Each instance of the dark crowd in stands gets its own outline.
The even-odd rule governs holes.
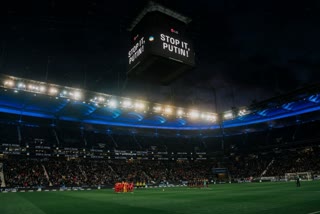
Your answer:
[[[207,179],[214,182],[218,179],[212,172],[212,168],[225,167],[230,171],[227,179],[236,180],[250,177],[269,176],[283,177],[286,172],[311,172],[315,175],[320,175],[319,147],[307,147],[298,151],[285,150],[277,153],[267,154],[232,155],[227,158],[224,158],[224,162],[219,162],[215,160],[187,161],[162,161],[132,160],[128,161],[122,160],[104,160],[82,159],[75,160],[55,159],[24,159],[12,158],[0,160],[3,164],[3,170],[6,187],[57,187],[104,186],[110,186],[119,181],[144,182],[147,184],[158,184],[162,182],[180,184],[184,181],[199,179]]]
[[[82,134],[79,129],[72,128],[74,124],[65,124],[61,122],[59,127],[38,126],[34,127],[0,123],[0,146],[6,148],[5,144],[16,145],[26,148],[39,146],[80,148],[88,150],[95,149],[106,151],[124,150],[129,151],[180,152],[192,153],[205,151],[207,160],[190,161],[156,160],[114,160],[82,158],[68,160],[62,157],[50,158],[34,158],[23,156],[3,156],[0,162],[4,166],[0,170],[0,185],[6,184],[6,187],[36,187],[91,186],[112,186],[118,181],[143,182],[149,185],[163,183],[181,184],[185,181],[200,179],[207,179],[211,182],[222,180],[234,181],[251,177],[258,178],[262,176],[272,176],[283,179],[285,173],[304,172],[310,172],[314,175],[320,175],[320,147],[319,143],[320,135],[319,129],[320,122],[314,122],[296,126],[276,129],[269,129],[263,132],[231,136],[225,139],[225,151],[221,151],[220,139],[214,137],[210,138],[203,138],[193,137],[188,138],[173,136],[155,136],[109,134],[93,131],[93,127],[86,127]],[[228,173],[223,177],[213,174],[213,168],[226,168]],[[217,150],[222,153],[214,154]]]
[[[6,187],[47,187],[51,186],[55,187],[72,186],[70,187],[89,186],[110,186],[119,181],[141,182],[153,184],[167,181],[171,183],[181,183],[181,181],[191,179],[195,177],[203,178],[208,176],[210,170],[206,164],[190,163],[168,163],[157,161],[142,161],[140,162],[128,161],[82,160],[36,160],[32,159],[28,160],[22,160],[9,159],[4,161],[4,171]]]

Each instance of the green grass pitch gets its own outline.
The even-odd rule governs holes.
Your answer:
[[[301,188],[296,188],[294,183],[257,183],[235,184],[212,185],[207,189],[191,189],[183,187],[171,188],[167,188],[145,189],[137,190],[133,193],[114,193],[111,189],[107,190],[83,191],[49,192],[2,193],[0,193],[0,214],[53,214],[57,213],[76,214],[92,214],[101,213],[105,214],[110,213],[122,214],[126,213],[135,214],[160,214],[183,213],[192,214],[215,213],[279,213],[288,213],[292,214],[297,213],[320,213],[320,182],[302,182]]]

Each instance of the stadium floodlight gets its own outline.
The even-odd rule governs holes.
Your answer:
[[[33,89],[33,90],[39,92],[40,90],[40,86],[35,86],[34,84]]]
[[[46,87],[42,85],[39,87],[39,91],[41,92],[45,92],[46,91]]]
[[[177,115],[180,116],[182,116],[184,113],[182,109],[178,109],[177,111]]]
[[[28,87],[29,90],[36,91],[36,92],[39,91],[43,90],[44,92],[45,88],[41,88],[41,86],[37,86],[32,84],[29,84]]]
[[[111,108],[116,108],[117,106],[117,101],[115,100],[111,100],[108,102],[108,106]]]
[[[68,93],[68,91],[64,90],[62,92],[61,91],[59,95],[61,96],[59,97],[67,97]]]
[[[228,112],[224,114],[224,119],[231,119],[233,116],[232,112]]]
[[[74,99],[78,100],[79,99],[81,98],[81,92],[79,91],[75,91],[73,94]]]
[[[84,92],[80,89],[65,87],[56,85],[52,85],[42,82],[41,82],[19,78],[15,79],[10,77],[0,80],[3,81],[3,88],[10,88],[14,89],[14,92],[17,93],[21,90],[26,90],[30,92],[35,96],[39,93],[46,93],[52,96],[56,99],[63,98],[74,100],[81,100],[81,102],[88,103],[90,102],[100,107],[106,106],[104,107],[115,108],[120,107],[124,109],[127,108],[132,108],[136,111],[140,111],[146,113],[150,110],[153,112],[149,113],[161,114],[163,116],[174,116],[178,118],[201,119],[202,121],[206,121],[211,122],[219,120],[217,114],[210,112],[201,112],[197,110],[187,110],[180,107],[176,107],[168,105],[164,105],[157,103],[152,104],[152,110],[149,103],[144,101],[138,100],[134,100],[130,98],[126,97],[118,97],[100,93],[93,93],[92,99],[88,100],[84,100]],[[233,111],[231,110],[226,112],[222,115],[223,119],[232,119],[238,116],[246,115],[250,113],[250,110],[244,107],[240,107],[238,111]]]
[[[200,115],[198,111],[191,111],[189,114],[189,116],[193,119],[198,119]]]
[[[172,114],[172,110],[173,111],[171,107],[166,107],[164,111],[165,113],[165,114],[169,115]]]
[[[135,109],[138,110],[144,110],[145,108],[145,104],[141,102],[137,102],[136,104],[135,102]]]
[[[9,87],[13,87],[14,85],[14,81],[12,80],[6,80],[4,83],[5,86]]]
[[[18,84],[18,88],[22,89],[26,87],[27,86],[23,83],[21,82],[19,83]]]
[[[210,121],[214,121],[213,122],[217,120],[217,116],[212,114],[208,114],[206,117],[206,120]]]
[[[154,106],[153,108],[156,113],[160,112],[162,109],[162,107],[160,106]]]
[[[132,106],[132,104],[131,100],[124,100],[122,104],[123,107],[126,108],[131,108]]]
[[[98,101],[100,102],[104,102],[105,100],[105,98],[103,97],[98,97]]]
[[[64,94],[62,95],[66,95],[67,93],[68,92],[64,90],[62,93]]]
[[[243,116],[247,114],[247,113],[246,109],[243,109],[239,111],[238,116]]]
[[[28,87],[30,90],[34,90],[35,86],[31,84],[29,84]]]
[[[59,91],[55,88],[53,87],[49,89],[49,93],[52,94],[57,94],[58,92]]]

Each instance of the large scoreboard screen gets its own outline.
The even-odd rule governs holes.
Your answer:
[[[193,47],[191,42],[187,39],[175,34],[178,34],[176,30],[172,28],[169,29],[142,35],[138,34],[134,37],[135,42],[131,48],[128,53],[128,63],[130,68],[134,67],[136,63],[140,60],[142,60],[144,55],[150,54],[154,54],[173,60],[193,66],[195,63]]]
[[[172,62],[177,63],[172,72],[178,69],[179,65],[186,67],[193,67],[195,64],[195,56],[193,46],[191,40],[187,38],[185,24],[180,22],[169,16],[158,12],[153,12],[147,14],[134,29],[132,32],[131,43],[128,53],[128,74],[143,64],[148,64],[150,70],[150,64],[155,61],[155,58],[162,57],[161,65]],[[140,72],[145,72],[140,68]]]
[[[153,35],[149,36],[148,40],[150,41],[151,45],[151,49],[153,53],[166,57],[170,59],[176,60],[189,65],[194,65],[194,54],[192,45],[190,41],[182,36],[178,35],[178,31],[172,28],[164,30],[160,32],[156,32],[154,37]]]

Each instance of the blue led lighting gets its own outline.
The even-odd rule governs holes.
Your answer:
[[[61,120],[79,122],[83,123],[98,124],[114,126],[142,128],[149,128],[177,130],[212,130],[220,128],[219,124],[206,121],[196,120],[190,120],[182,118],[166,118],[163,116],[155,114],[151,116],[146,115],[142,113],[133,111],[129,112],[123,112],[119,108],[101,107],[97,107],[93,104],[89,104],[78,101],[69,100],[65,98],[61,98],[57,100],[44,95],[34,97],[32,94],[24,93],[20,93],[16,94],[11,92],[2,91],[0,94],[0,112],[18,115],[53,119],[56,118]],[[318,96],[313,95],[306,99],[293,102],[289,102],[278,107],[266,108],[259,111],[253,111],[249,114],[225,121],[222,124],[224,128],[229,128],[261,123],[318,111],[320,110],[320,104],[318,101]]]

